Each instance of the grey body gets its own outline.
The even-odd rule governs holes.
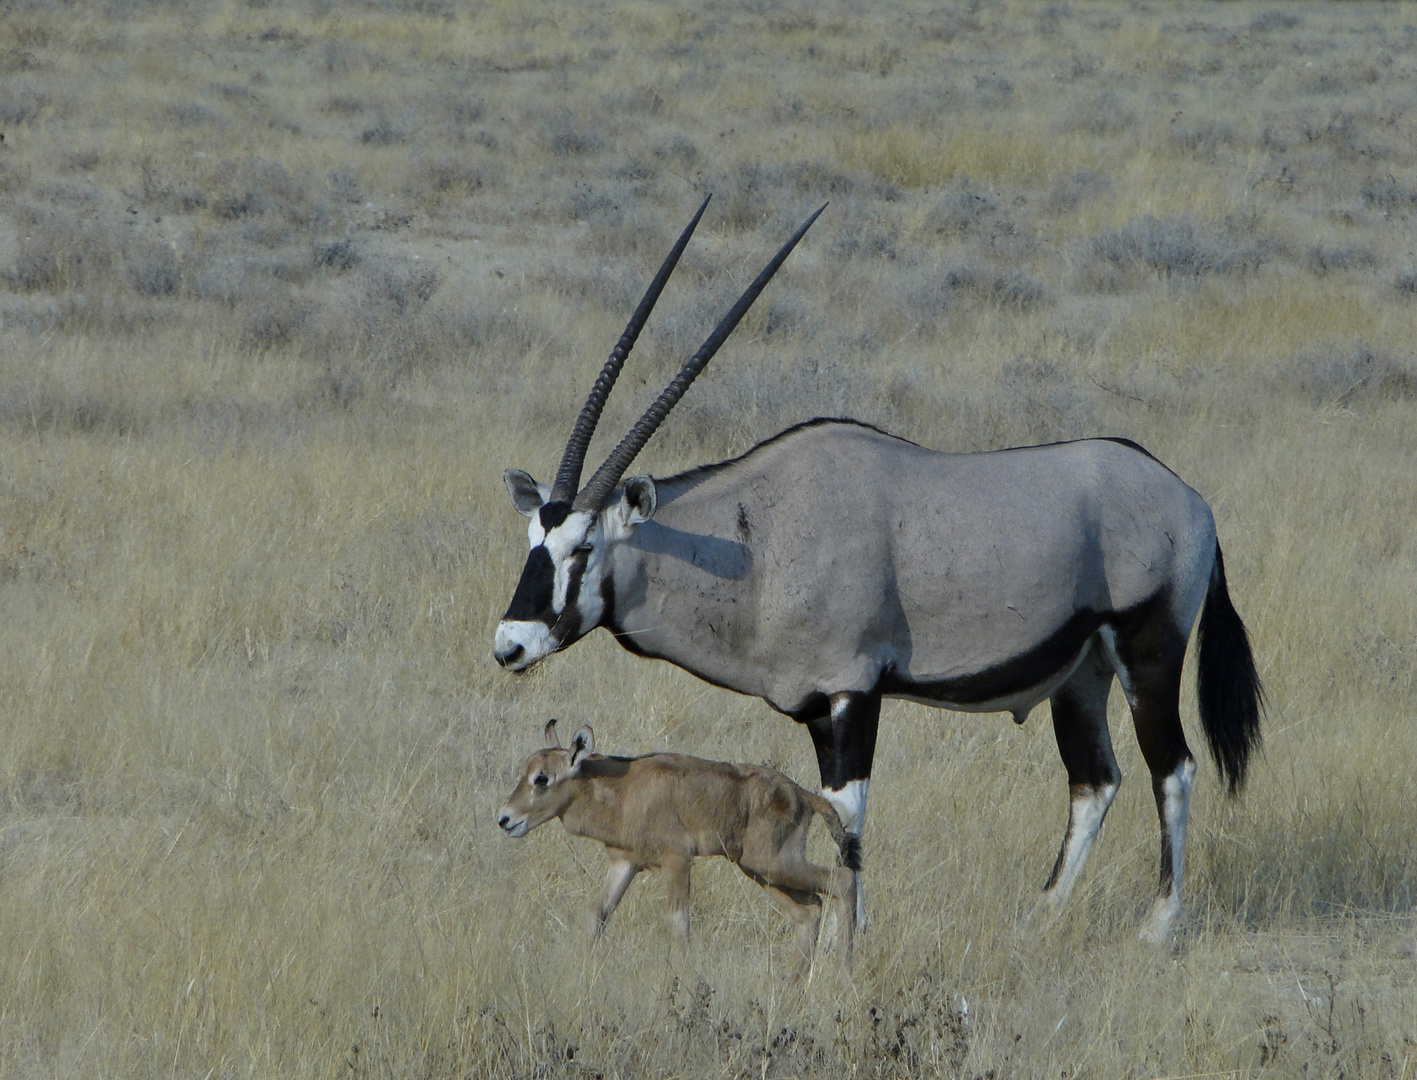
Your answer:
[[[784,713],[799,713],[816,697],[847,691],[882,693],[970,711],[1025,711],[1049,695],[1064,669],[1057,653],[1073,661],[1103,619],[1165,597],[1186,633],[1205,592],[1215,548],[1214,521],[1205,502],[1165,467],[1127,444],[1097,440],[979,454],[935,452],[858,424],[827,423],[796,428],[735,461],[656,482],[658,509],[613,553],[614,629],[633,650],[666,659],[708,680],[764,699]]]

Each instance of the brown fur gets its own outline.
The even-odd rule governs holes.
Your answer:
[[[832,805],[768,766],[718,762],[672,753],[657,753],[635,758],[613,758],[594,754],[591,728],[582,727],[565,750],[555,738],[553,719],[546,727],[548,747],[529,756],[518,785],[499,814],[499,826],[517,837],[558,816],[569,833],[603,842],[611,861],[606,881],[593,910],[593,932],[598,936],[637,872],[662,868],[668,877],[668,917],[672,933],[687,941],[690,865],[696,856],[725,856],[765,889],[777,905],[797,924],[798,979],[807,969],[817,937],[823,896],[836,903],[838,948],[844,963],[850,965],[855,902],[854,849]],[[809,862],[804,851],[813,814],[821,816],[838,844],[843,865],[831,870]]]

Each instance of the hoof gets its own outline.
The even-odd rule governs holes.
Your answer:
[[[1173,897],[1159,898],[1139,933],[1139,940],[1158,948],[1164,948],[1171,943],[1181,912],[1179,900]]]

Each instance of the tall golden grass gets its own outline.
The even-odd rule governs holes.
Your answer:
[[[1417,686],[1417,363],[1413,353],[1413,13],[1405,5],[775,5],[230,3],[79,6],[32,0],[0,19],[0,946],[0,1073],[6,1076],[1101,1077],[1417,1075]],[[791,421],[847,413],[941,449],[970,450],[1102,433],[1137,438],[1204,494],[1216,511],[1234,600],[1250,628],[1268,694],[1265,749],[1244,798],[1227,802],[1204,761],[1193,805],[1184,930],[1161,954],[1134,940],[1155,886],[1155,811],[1124,707],[1113,706],[1125,783],[1066,917],[1045,936],[1022,927],[1061,838],[1067,795],[1044,707],[1024,725],[889,702],[883,716],[865,845],[870,916],[851,979],[824,963],[803,992],[790,991],[791,933],[753,885],[725,864],[696,867],[694,951],[672,955],[657,881],[638,882],[597,946],[583,930],[601,856],[550,827],[518,843],[499,837],[492,816],[548,716],[593,724],[607,752],[666,750],[772,763],[807,784],[817,779],[808,740],[783,716],[592,636],[521,680],[495,669],[489,643],[526,548],[500,479],[509,464],[549,477],[576,409],[652,268],[705,190],[716,200],[615,394],[590,456],[604,452],[796,220],[827,198],[833,206],[636,466],[660,475],[741,452]],[[1183,711],[1200,751],[1189,677]]]

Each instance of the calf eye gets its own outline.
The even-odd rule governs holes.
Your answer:
[[[574,549],[574,554],[587,555],[594,551],[593,543],[584,543]]]
[[[544,774],[538,774],[533,780],[534,786],[540,789],[544,789],[548,784],[549,781],[547,776]]]

